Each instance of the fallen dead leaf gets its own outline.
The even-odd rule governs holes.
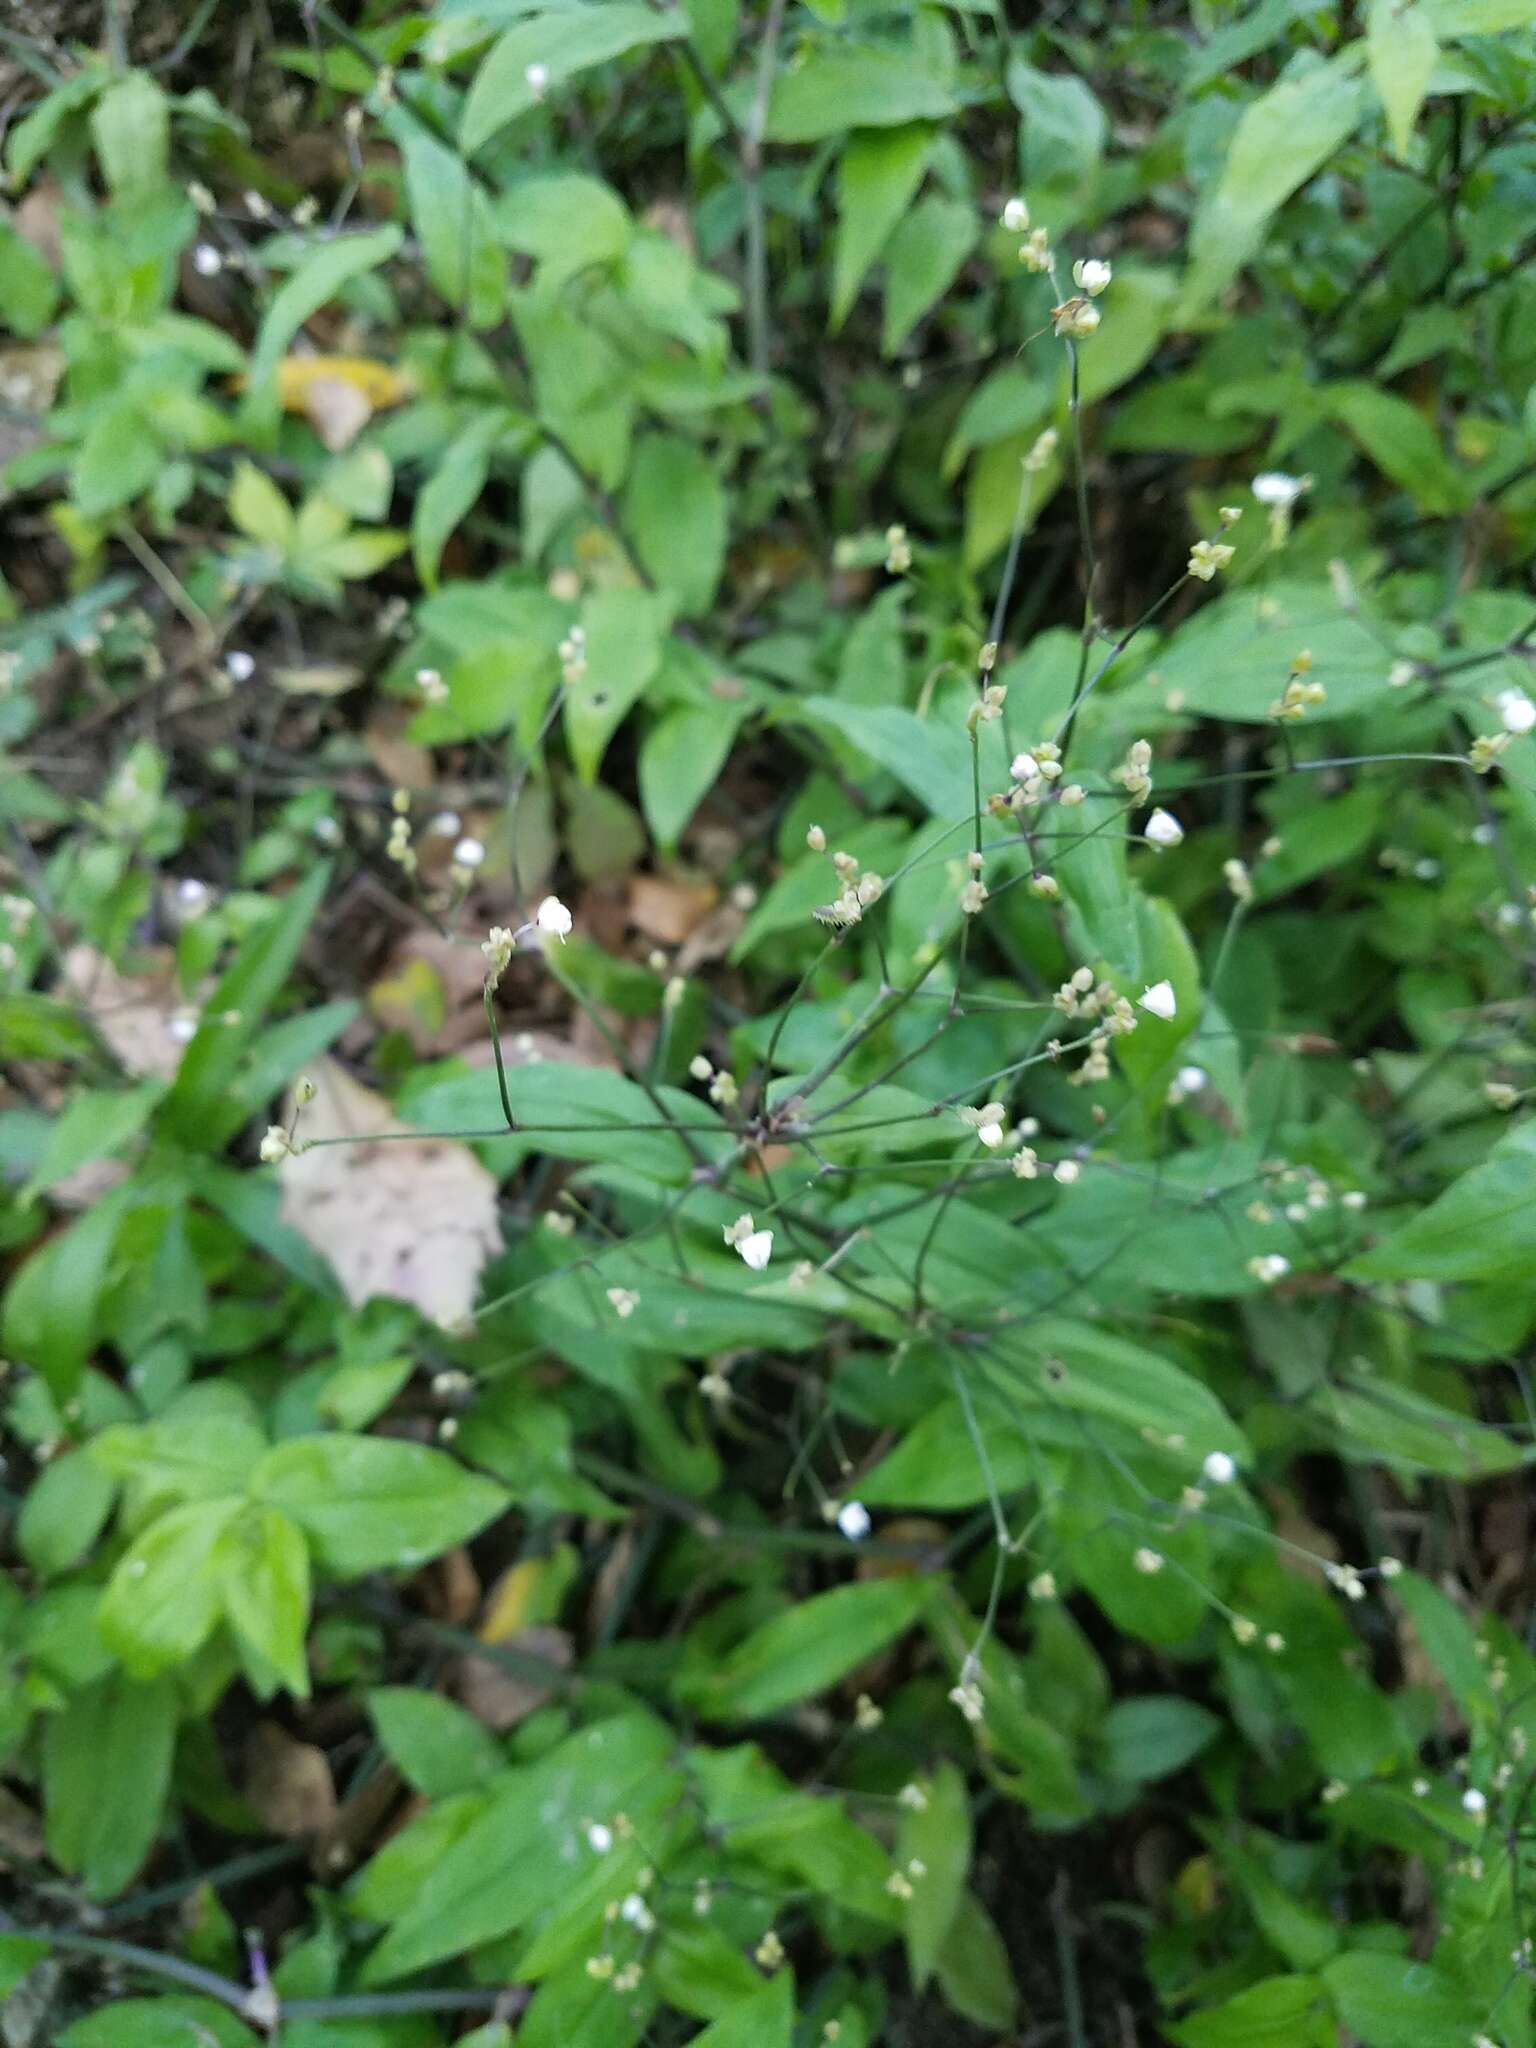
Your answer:
[[[719,905],[690,935],[681,947],[672,964],[674,973],[686,976],[702,965],[726,956],[745,927],[747,912],[728,901]]]
[[[364,743],[370,758],[381,774],[396,786],[419,790],[431,789],[435,776],[433,758],[429,749],[403,737],[405,730],[417,715],[416,706],[387,701],[377,706],[370,715],[363,734]],[[451,848],[452,835],[445,835],[444,854]]]
[[[176,1072],[197,1013],[181,991],[170,948],[155,948],[141,955],[144,971],[132,976],[122,975],[110,960],[88,945],[77,945],[66,953],[56,994],[83,1010],[128,1074],[138,1078],[171,1078]]]
[[[459,1664],[455,1681],[457,1696],[468,1711],[494,1732],[503,1732],[518,1725],[552,1697],[557,1688],[557,1674],[571,1667],[574,1652],[569,1634],[554,1626],[536,1626],[525,1630],[499,1647],[510,1653],[520,1652],[552,1669],[547,1680],[540,1677],[535,1663],[522,1670],[485,1656],[467,1655]]]
[[[711,885],[697,885],[662,876],[633,875],[629,883],[628,913],[631,923],[646,937],[662,945],[681,945],[699,928],[718,901],[718,891]]]
[[[485,1262],[501,1249],[494,1178],[463,1143],[415,1132],[397,1118],[383,1098],[355,1081],[333,1060],[314,1061],[308,1074],[318,1092],[301,1114],[302,1140],[392,1138],[390,1143],[328,1144],[283,1160],[281,1217],[327,1258],[354,1306],[379,1296],[408,1302],[442,1325],[455,1326],[470,1317]]]
[[[298,1741],[273,1721],[259,1722],[246,1741],[244,1756],[244,1794],[266,1829],[284,1839],[299,1840],[330,1828],[338,1807],[329,1761],[320,1748]]]

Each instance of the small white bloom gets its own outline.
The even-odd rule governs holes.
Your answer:
[[[1136,1571],[1146,1575],[1155,1575],[1163,1569],[1165,1560],[1161,1553],[1149,1546],[1142,1546],[1135,1551],[1133,1561]]]
[[[854,1500],[843,1504],[836,1517],[837,1526],[841,1534],[851,1542],[857,1542],[868,1536],[872,1525],[869,1513],[861,1502]]]
[[[1215,1485],[1224,1485],[1232,1483],[1236,1476],[1237,1469],[1234,1459],[1224,1451],[1212,1451],[1203,1461],[1202,1472],[1207,1481]]]
[[[1054,1178],[1059,1184],[1068,1185],[1076,1183],[1080,1177],[1082,1167],[1076,1160],[1065,1159],[1058,1162],[1054,1169]]]
[[[1201,539],[1195,543],[1191,549],[1186,573],[1199,580],[1209,582],[1232,561],[1235,551],[1232,546],[1222,543],[1214,543]]]
[[[1209,1077],[1205,1069],[1195,1064],[1189,1064],[1179,1068],[1176,1077],[1176,1082],[1182,1096],[1194,1095],[1203,1091],[1208,1084]]]
[[[486,849],[482,842],[472,837],[464,837],[458,841],[453,850],[453,861],[455,865],[469,869],[475,869],[482,865],[486,857]]]
[[[1143,827],[1143,836],[1152,844],[1161,850],[1178,846],[1185,836],[1183,827],[1167,809],[1159,808],[1153,811]]]
[[[1481,1817],[1486,1811],[1487,1801],[1483,1792],[1474,1787],[1469,1789],[1463,1794],[1461,1802],[1464,1811],[1473,1817]]]
[[[1496,703],[1505,731],[1523,736],[1536,728],[1536,703],[1522,690],[1513,687],[1499,694]]]
[[[533,62],[526,66],[524,75],[527,86],[535,99],[541,99],[549,84],[549,71],[547,66],[540,62]]]
[[[1262,472],[1252,479],[1251,488],[1253,496],[1264,505],[1286,507],[1291,505],[1308,489],[1311,479],[1305,477],[1299,478],[1283,472]]]
[[[232,682],[242,683],[250,679],[255,670],[255,658],[246,650],[232,650],[226,655],[224,665],[226,673]]]
[[[1109,262],[1097,259],[1083,259],[1074,263],[1072,276],[1079,289],[1092,297],[1100,295],[1112,281],[1112,267]]]
[[[736,1248],[745,1264],[753,1271],[762,1271],[768,1264],[771,1256],[774,1234],[771,1230],[763,1229],[752,1233],[738,1244]]]
[[[259,1157],[263,1163],[272,1164],[292,1155],[293,1148],[286,1130],[282,1126],[274,1125],[269,1127],[262,1140],[259,1149]]]
[[[207,884],[195,877],[185,877],[177,882],[175,890],[176,905],[179,913],[187,921],[194,919],[206,909],[211,899],[211,892]]]
[[[173,1041],[184,1044],[189,1043],[198,1031],[198,1017],[193,1013],[181,1012],[168,1019],[166,1029]]]
[[[1045,1570],[1036,1575],[1029,1581],[1028,1590],[1032,1599],[1044,1601],[1056,1599],[1058,1591],[1057,1583],[1052,1572]]]
[[[549,896],[542,900],[535,914],[534,922],[541,933],[557,936],[563,943],[573,928],[573,914],[557,897]]]
[[[1138,1006],[1164,1021],[1172,1020],[1177,1012],[1177,999],[1170,980],[1164,979],[1144,989],[1138,1000]]]
[[[620,1319],[626,1319],[634,1313],[640,1298],[637,1292],[621,1287],[616,1287],[606,1290],[606,1296]]]
[[[200,276],[209,277],[217,275],[223,269],[223,258],[219,250],[211,244],[202,243],[194,248],[192,259],[194,269]]]
[[[1290,1260],[1283,1255],[1273,1253],[1257,1255],[1247,1261],[1247,1271],[1264,1285],[1272,1285],[1290,1272]]]
[[[1028,230],[1030,223],[1029,209],[1025,200],[1020,195],[1008,199],[1001,216],[1001,224],[1008,231],[1014,233],[1022,233]]]

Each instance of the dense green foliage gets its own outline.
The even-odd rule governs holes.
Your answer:
[[[992,0],[471,0],[278,7],[274,48],[239,8],[110,7],[101,51],[12,31],[0,265],[7,530],[0,649],[0,1339],[7,1361],[0,1821],[15,1882],[0,1933],[6,2040],[71,2048],[629,2048],[1166,2040],[1183,2048],[1533,2048],[1529,1504],[1536,1243],[1536,609],[1536,3],[1507,0],[1006,9]]]

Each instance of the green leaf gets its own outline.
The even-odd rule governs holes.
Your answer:
[[[155,1519],[118,1563],[104,1593],[98,1615],[100,1633],[133,1677],[148,1678],[188,1659],[201,1646],[220,1616],[219,1588],[213,1554],[220,1535],[239,1510],[239,1501],[225,1498],[175,1508]]]
[[[853,304],[861,284],[914,197],[926,166],[935,132],[930,125],[917,123],[885,129],[869,129],[852,134],[839,160],[837,189],[838,223],[834,242],[829,327],[833,332],[840,328]]]
[[[295,515],[287,499],[270,477],[253,463],[242,460],[236,467],[227,502],[229,515],[241,532],[273,550],[281,558],[287,558],[294,542]]]
[[[845,1585],[801,1602],[759,1627],[707,1673],[690,1674],[680,1688],[685,1701],[707,1719],[755,1719],[774,1714],[797,1701],[817,1695],[900,1636],[920,1616],[930,1591],[921,1579],[892,1579]]]
[[[1367,52],[1371,78],[1385,110],[1394,153],[1406,159],[1414,126],[1439,57],[1439,44],[1428,9],[1414,0],[1371,0],[1367,26]]]
[[[1179,2022],[1165,2025],[1169,2039],[1181,2048],[1337,2048],[1338,2031],[1323,1980],[1314,1976],[1276,1976],[1260,1980],[1221,2004]]]
[[[996,1334],[993,1347],[1011,1378],[1016,1376],[1052,1406],[1061,1406],[1116,1422],[1135,1432],[1180,1433],[1202,1458],[1214,1448],[1243,1459],[1247,1454],[1246,1442],[1215,1395],[1195,1377],[1147,1347],[1089,1323],[1045,1315]]]
[[[86,433],[71,467],[71,493],[76,509],[87,518],[102,518],[140,496],[155,480],[165,460],[164,446],[143,413],[129,402],[117,402],[98,412]]]
[[[1466,1480],[1515,1469],[1533,1455],[1511,1437],[1405,1387],[1386,1381],[1363,1381],[1354,1386],[1321,1387],[1310,1404],[1325,1420],[1326,1433],[1342,1453],[1357,1462],[1398,1464],[1413,1472],[1429,1472]]]
[[[43,1744],[48,1852],[61,1869],[81,1877],[90,1898],[109,1898],[123,1889],[142,1865],[157,1832],[168,1785],[177,1721],[177,1699],[173,1683],[167,1679],[145,1684],[118,1672],[74,1694],[61,1711],[46,1717]]]
[[[250,1492],[280,1509],[302,1528],[324,1566],[342,1577],[387,1567],[417,1565],[474,1535],[506,1508],[508,1498],[501,1487],[466,1471],[443,1451],[398,1439],[337,1434],[294,1437],[267,1452],[250,1476]]]
[[[641,744],[638,763],[639,793],[647,825],[658,844],[665,849],[674,848],[697,808],[714,783],[729,754],[747,704],[723,702],[716,707],[687,704],[672,707],[650,728]]]
[[[541,286],[556,285],[595,266],[613,266],[629,249],[635,228],[628,209],[610,185],[592,176],[571,172],[542,173],[519,182],[498,199],[496,213],[499,232],[511,248],[538,259]]]
[[[52,269],[36,249],[7,222],[0,222],[0,300],[6,308],[6,325],[18,335],[31,340],[42,333],[52,319],[60,291]]]
[[[681,13],[671,14],[621,0],[616,3],[545,15],[511,28],[493,44],[477,73],[466,100],[458,138],[465,155],[471,155],[508,123],[584,70],[641,48],[686,35],[687,23]],[[542,65],[547,75],[541,92],[536,92],[527,75],[531,65]]]
[[[1348,716],[1394,698],[1388,679],[1393,659],[1379,636],[1358,617],[1344,612],[1329,584],[1284,580],[1258,590],[1231,590],[1205,606],[1158,652],[1157,667],[1163,686],[1182,692],[1185,710],[1209,716],[1268,724],[1271,704],[1282,694],[1293,658],[1304,649],[1313,656],[1313,676],[1327,691],[1326,702],[1308,712],[1309,722]]]
[[[1018,1998],[1007,1947],[990,1914],[973,1893],[963,1891],[937,1960],[937,1978],[949,2006],[978,2026],[1007,2035],[1016,2024]]]
[[[1443,515],[1459,511],[1466,499],[1466,488],[1444,454],[1439,437],[1429,422],[1408,400],[1364,382],[1329,385],[1325,391],[1334,417],[1340,420],[1381,470],[1412,496],[1422,511]]]
[[[650,576],[673,598],[680,614],[693,617],[709,610],[724,562],[728,533],[726,496],[715,466],[694,443],[671,433],[645,436],[634,450],[626,496],[626,527]]]
[[[75,1391],[96,1338],[98,1308],[122,1220],[137,1198],[131,1185],[106,1196],[65,1230],[36,1250],[10,1279],[0,1317],[0,1341],[13,1359],[38,1370],[57,1399],[66,1401]]]
[[[214,1549],[213,1564],[222,1609],[239,1645],[255,1663],[257,1676],[269,1670],[299,1699],[309,1696],[309,1680],[305,1644],[309,1616],[310,1582],[308,1550],[302,1533],[288,1517],[271,1508],[248,1506],[221,1530]]]
[[[206,1131],[206,1121],[222,1093],[229,1089],[265,1014],[287,980],[331,877],[328,863],[318,863],[281,902],[274,915],[243,943],[235,960],[208,999],[197,1033],[188,1045],[162,1112],[167,1127],[195,1147]]]
[[[160,86],[144,71],[131,71],[111,84],[97,101],[91,115],[91,134],[105,181],[116,197],[132,202],[163,183],[167,173],[170,133],[169,104]]]
[[[508,424],[508,415],[495,410],[476,417],[450,443],[417,496],[412,515],[411,533],[413,557],[419,578],[428,589],[436,589],[442,554],[449,538],[479,499],[489,474],[490,450]]]
[[[1296,60],[1278,82],[1246,108],[1235,129],[1217,186],[1201,202],[1190,234],[1190,261],[1177,316],[1185,321],[1200,311],[1225,288],[1259,247],[1272,214],[1319,170],[1352,132],[1364,112],[1365,98],[1353,53],[1345,53],[1326,63],[1304,57]]]
[[[208,1997],[179,1993],[159,1997],[115,2000],[74,2023],[57,2040],[54,2048],[256,2048],[258,2038],[225,2006]],[[367,2044],[356,2042],[353,2048],[367,2048]]]
[[[440,1694],[405,1686],[373,1688],[367,1695],[368,1709],[381,1742],[391,1760],[419,1793],[435,1800],[482,1786],[505,1766],[501,1750],[488,1730],[463,1708]]]
[[[783,143],[818,142],[851,129],[900,127],[915,121],[941,119],[956,110],[950,88],[917,53],[878,45],[822,42],[809,47],[802,63],[778,73],[770,100],[765,135],[768,141]]]
[[[1122,1699],[1112,1706],[1100,1726],[1099,1737],[1104,1765],[1112,1776],[1135,1784],[1148,1783],[1180,1770],[1218,1737],[1222,1725],[1217,1716],[1195,1702],[1172,1694]]]
[[[670,621],[670,605],[663,594],[624,589],[594,592],[582,606],[581,624],[585,635],[585,673],[566,687],[563,725],[574,765],[583,781],[594,782],[609,741],[660,665],[663,636]]]
[[[305,321],[336,297],[349,282],[389,260],[399,250],[404,231],[392,224],[356,235],[342,235],[313,249],[274,294],[262,319],[250,365],[244,410],[247,429],[266,438],[277,418],[275,382],[278,363]]]
[[[950,286],[973,248],[979,231],[975,210],[971,205],[930,193],[906,213],[889,237],[884,250],[886,280],[881,349],[886,356],[894,355],[919,321]]]
[[[1321,1973],[1333,1997],[1343,2024],[1358,2036],[1364,2048],[1465,2048],[1486,2017],[1487,1998],[1473,1998],[1451,1974],[1433,1963],[1371,1950],[1358,1950],[1336,1957]]]
[[[790,2048],[795,2017],[792,1975],[784,1969],[750,1997],[729,2009],[693,2038],[689,2048]]]
[[[903,1910],[905,1942],[914,1986],[922,1990],[934,1972],[947,1943],[963,1893],[971,1859],[972,1839],[970,1804],[964,1777],[954,1765],[945,1761],[931,1775],[915,1781],[925,1800],[920,1808],[903,1807],[895,1854],[899,1871],[907,1876],[912,1888]],[[914,1875],[913,1860],[921,1867]]]
[[[1016,58],[1007,65],[1007,91],[1021,113],[1020,158],[1026,186],[1076,190],[1094,175],[1102,158],[1107,132],[1105,113],[1089,86],[1080,78],[1064,73],[1045,73]]]
[[[838,732],[868,761],[892,773],[933,816],[949,824],[973,813],[973,775],[971,743],[962,727],[934,718],[925,719],[903,708],[847,703],[836,697],[812,697],[793,705],[792,717]],[[995,743],[996,760],[986,759],[989,727],[983,726],[982,791],[992,786],[987,778],[1006,775],[999,742]]]
[[[1528,1267],[1536,1253],[1536,1123],[1522,1123],[1504,1135],[1483,1162],[1458,1178],[1436,1199],[1378,1245],[1353,1259],[1343,1270],[1343,1278],[1357,1281],[1424,1280],[1453,1282],[1489,1278]]]
[[[383,124],[403,155],[407,198],[421,245],[429,280],[450,308],[461,309],[471,329],[495,326],[504,317],[508,279],[506,257],[499,240],[490,198],[471,178],[461,157],[431,136],[414,116],[398,105],[386,112]]]
[[[27,1202],[95,1160],[110,1157],[140,1133],[163,1093],[163,1083],[150,1081],[128,1089],[79,1091],[70,1098],[60,1116],[51,1126],[43,1148],[18,1198]]]
[[[17,1541],[24,1557],[35,1570],[52,1577],[73,1567],[91,1549],[106,1522],[117,1493],[114,1482],[86,1453],[75,1451],[55,1458],[45,1466],[26,1494],[17,1522]]]

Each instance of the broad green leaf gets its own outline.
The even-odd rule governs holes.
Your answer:
[[[640,746],[638,765],[639,794],[646,822],[657,843],[664,849],[674,847],[726,761],[747,706],[743,703],[722,703],[717,707],[687,704],[672,707],[650,728]]]
[[[162,1084],[153,1080],[122,1090],[82,1090],[73,1095],[49,1131],[47,1141],[18,1199],[30,1200],[93,1161],[110,1157],[137,1136],[149,1119],[164,1089]]]
[[[208,1636],[220,1614],[220,1594],[214,1554],[221,1534],[239,1511],[239,1501],[225,1498],[175,1508],[154,1520],[117,1564],[103,1596],[97,1620],[102,1636],[134,1677],[149,1678],[190,1658]]]
[[[1202,1458],[1213,1448],[1241,1458],[1246,1456],[1246,1441],[1214,1394],[1195,1377],[1148,1347],[1087,1322],[1048,1315],[1029,1318],[1017,1327],[997,1331],[990,1347],[1010,1379],[1017,1378],[1037,1400],[1116,1422],[1138,1433],[1180,1434]]]
[[[1157,667],[1163,686],[1180,691],[1186,710],[1206,716],[1270,723],[1272,705],[1282,695],[1295,655],[1306,650],[1313,658],[1312,678],[1326,689],[1326,701],[1308,711],[1308,721],[1332,720],[1394,699],[1388,679],[1394,659],[1379,637],[1358,617],[1344,612],[1329,584],[1285,581],[1257,590],[1233,590],[1206,605],[1158,652]]]
[[[846,1585],[805,1600],[764,1624],[728,1653],[712,1672],[690,1675],[682,1689],[686,1702],[707,1719],[734,1720],[763,1718],[828,1689],[852,1669],[899,1637],[920,1615],[930,1595],[926,1583],[919,1579],[895,1579]]]
[[[266,1439],[253,1420],[225,1409],[202,1412],[190,1407],[147,1424],[114,1426],[98,1433],[84,1453],[111,1477],[124,1483],[135,1496],[147,1502],[209,1500],[242,1492],[252,1468],[266,1448]]]
[[[304,1537],[293,1521],[274,1509],[251,1504],[221,1530],[215,1546],[213,1562],[222,1609],[240,1647],[260,1677],[269,1671],[297,1697],[308,1697],[309,1681],[305,1650],[310,1598],[309,1556]]]
[[[945,1949],[963,1895],[971,1859],[972,1835],[970,1801],[964,1777],[952,1763],[941,1763],[932,1774],[915,1780],[924,1803],[903,1808],[895,1852],[898,1870],[912,1886],[903,1908],[904,1933],[913,1983],[920,1991],[932,1976]]]
[[[1353,1259],[1343,1270],[1345,1279],[1368,1282],[1399,1280],[1461,1281],[1490,1278],[1529,1267],[1536,1250],[1536,1124],[1526,1122],[1505,1134],[1481,1164],[1469,1170],[1382,1242]]]
[[[1315,1976],[1274,1976],[1253,1984],[1222,2003],[1165,2027],[1169,2038],[1181,2048],[1337,2048],[1338,2029],[1324,1981]]]
[[[417,496],[412,515],[412,551],[418,575],[429,590],[436,587],[443,550],[453,532],[477,502],[488,478],[491,447],[505,430],[508,417],[497,410],[479,415],[451,441]]]
[[[1309,1404],[1326,1422],[1328,1435],[1339,1451],[1354,1462],[1399,1464],[1411,1471],[1431,1472],[1465,1480],[1511,1470],[1528,1460],[1530,1453],[1513,1438],[1403,1386],[1382,1380],[1321,1388]]]
[[[418,1792],[433,1800],[482,1786],[505,1765],[501,1750],[487,1729],[467,1711],[443,1695],[408,1686],[388,1686],[369,1691],[366,1702],[378,1736],[390,1759]]]
[[[1464,2048],[1482,2024],[1489,2000],[1472,1995],[1449,1972],[1432,1962],[1370,1950],[1354,1950],[1336,1958],[1321,1971],[1343,2023],[1359,2038],[1365,2048]]]
[[[565,687],[564,728],[575,768],[585,782],[594,782],[609,741],[658,668],[671,608],[666,595],[630,589],[595,592],[582,606],[581,624],[585,635],[585,672]]]
[[[538,259],[541,286],[557,284],[597,266],[612,266],[629,250],[635,227],[628,208],[610,185],[593,176],[572,172],[540,173],[514,184],[495,204],[499,231],[509,247]]]
[[[116,1999],[76,2022],[57,2038],[54,2048],[257,2048],[258,2037],[224,2005],[210,1997],[181,1992],[133,1999]]]
[[[105,1524],[116,1496],[116,1486],[110,1477],[85,1452],[77,1450],[57,1457],[44,1467],[27,1492],[17,1520],[16,1537],[23,1556],[36,1571],[51,1577],[69,1569],[91,1549]]]
[[[950,824],[974,815],[972,745],[962,725],[919,716],[900,707],[854,704],[826,696],[809,698],[793,706],[792,716],[839,733],[867,761],[889,772],[936,818]],[[982,726],[982,792],[1007,772],[998,741],[988,739],[995,727]]]
[[[634,451],[626,493],[626,527],[652,580],[672,597],[680,614],[694,617],[709,610],[724,562],[728,533],[727,499],[715,465],[695,443],[675,434],[650,434],[640,440]]]
[[[918,121],[941,119],[954,111],[955,103],[949,87],[917,53],[874,44],[824,43],[809,48],[802,63],[778,73],[769,105],[765,139],[782,143],[818,142],[851,129],[899,127]]]
[[[1404,398],[1365,382],[1330,385],[1326,394],[1333,413],[1353,435],[1378,468],[1410,494],[1422,511],[1448,515],[1460,509],[1466,496],[1464,485],[1446,458],[1437,433],[1423,414]]]
[[[1385,111],[1394,152],[1402,159],[1407,156],[1414,125],[1439,57],[1439,45],[1429,10],[1420,0],[1371,0],[1367,23],[1367,49],[1370,74]]]
[[[131,1184],[104,1197],[65,1230],[43,1243],[10,1278],[0,1316],[0,1341],[14,1360],[39,1372],[57,1399],[68,1400],[77,1386],[96,1338],[98,1310],[121,1224],[138,1197]]]
[[[14,333],[30,340],[43,332],[52,318],[59,298],[59,286],[51,268],[38,251],[7,222],[0,222],[0,295],[6,308],[6,324]]]
[[[766,1985],[724,2013],[691,2040],[690,2048],[790,2048],[795,2018],[793,1978],[786,1969],[776,1974]]]
[[[227,502],[230,517],[241,532],[273,550],[281,558],[287,558],[293,544],[295,515],[286,497],[267,474],[250,461],[241,461],[236,467]]]
[[[1176,1773],[1213,1742],[1223,1727],[1218,1717],[1194,1701],[1170,1694],[1119,1700],[1108,1710],[1097,1738],[1104,1766],[1112,1776],[1138,1785]]]
[[[62,1870],[81,1877],[89,1897],[110,1898],[126,1886],[146,1858],[160,1823],[178,1722],[175,1684],[169,1678],[141,1684],[118,1672],[75,1694],[61,1711],[46,1717],[43,1742],[45,1815],[49,1854]]]
[[[1416,1572],[1401,1572],[1392,1585],[1392,1595],[1405,1608],[1421,1646],[1439,1672],[1458,1707],[1473,1723],[1490,1721],[1496,1711],[1495,1692],[1489,1682],[1487,1663],[1478,1654],[1480,1643],[1468,1618],[1439,1588]]]
[[[983,2028],[1010,2034],[1016,2022],[1018,2000],[1008,1948],[991,1916],[973,1892],[963,1891],[936,1963],[937,1981],[950,2007]]]
[[[1090,87],[1082,79],[1065,72],[1048,74],[1015,57],[1007,66],[1007,89],[1021,116],[1019,152],[1025,183],[1031,188],[1049,188],[1073,192],[1094,175],[1101,159],[1108,130],[1106,115]]]
[[[475,329],[496,326],[504,315],[507,284],[507,259],[496,233],[492,205],[485,192],[472,180],[462,158],[431,135],[412,114],[398,106],[387,111],[383,125],[402,152],[410,211],[422,248],[428,277],[439,295]]]
[[[71,493],[76,509],[86,517],[100,518],[121,508],[150,488],[166,459],[163,444],[147,417],[127,400],[110,403],[97,413],[78,450],[71,469]]]
[[[399,249],[404,233],[392,223],[360,234],[340,236],[313,249],[274,293],[264,313],[251,360],[244,408],[247,430],[264,439],[271,433],[276,417],[276,375],[279,362],[304,323],[339,294],[348,283],[389,260]]]
[[[111,84],[97,101],[91,116],[92,137],[105,181],[116,197],[131,201],[160,185],[166,177],[169,146],[169,104],[162,89],[147,72],[132,70]]]
[[[638,49],[685,35],[688,25],[681,14],[663,13],[626,0],[612,0],[612,4],[549,14],[511,28],[492,45],[474,79],[464,107],[459,136],[461,149],[470,156],[507,124],[585,70]],[[542,65],[546,76],[540,89],[529,81],[529,68]]]
[[[1235,129],[1218,184],[1200,203],[1190,235],[1190,261],[1178,315],[1189,320],[1223,291],[1259,246],[1273,213],[1317,172],[1354,130],[1365,108],[1365,93],[1353,51],[1325,63],[1305,56],[1294,61],[1280,80],[1247,107]]]
[[[1141,930],[1136,888],[1129,879],[1126,862],[1126,829],[1112,811],[1106,820],[1097,807],[1085,804],[1077,814],[1082,829],[1060,828],[1052,852],[1052,868],[1067,903],[1077,958],[1103,963],[1116,979],[1128,987],[1143,981]]]
[[[979,230],[975,210],[971,205],[930,193],[907,211],[888,238],[883,251],[886,277],[881,352],[894,356],[918,322],[950,286],[973,248]]]
[[[915,123],[891,128],[861,130],[851,135],[839,161],[837,188],[838,222],[834,244],[829,326],[835,333],[849,313],[862,283],[916,193],[929,157],[934,131],[929,125]]]
[[[499,1486],[467,1471],[441,1450],[399,1439],[338,1434],[296,1437],[276,1446],[261,1459],[249,1478],[252,1495],[280,1509],[303,1529],[322,1564],[337,1574],[350,1577],[388,1566],[415,1566],[474,1535],[507,1507],[507,1496]]]

